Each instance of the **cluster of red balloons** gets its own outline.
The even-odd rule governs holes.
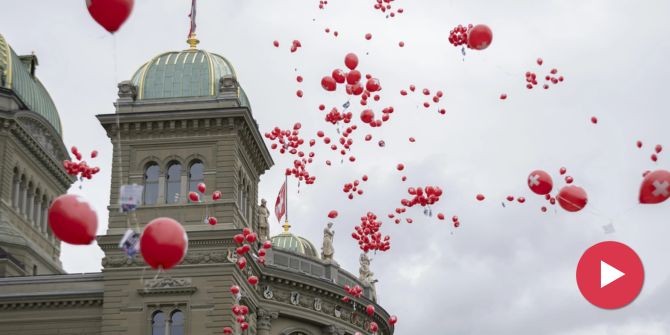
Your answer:
[[[439,201],[440,197],[443,193],[442,189],[437,186],[426,186],[425,188],[419,187],[416,188],[412,187],[408,188],[408,193],[414,197],[410,199],[402,199],[401,204],[406,207],[412,207],[418,204],[423,207],[427,206],[432,205]]]
[[[188,193],[189,200],[192,202],[201,202],[200,194],[204,195],[206,192],[206,183],[198,183],[197,186],[198,192],[192,191]],[[217,201],[221,198],[222,194],[219,190],[212,193],[211,197],[213,201]],[[217,224],[217,220],[216,217],[208,216],[205,221],[213,226]]]
[[[459,24],[458,26],[450,30],[448,39],[450,43],[456,47],[467,44],[468,30],[473,28],[473,24],[469,24],[465,26]]]
[[[331,29],[329,28],[325,28],[325,33],[329,34],[331,31]],[[339,34],[338,31],[333,31],[333,34],[336,38]]]
[[[492,43],[492,30],[487,25],[481,24],[474,26],[468,23],[467,27],[463,25],[459,25],[450,31],[450,34],[448,39],[450,43],[456,47],[463,45],[466,45],[469,49],[482,50],[486,49]]]
[[[127,19],[131,13],[134,5],[134,0],[86,0],[87,9],[94,20],[110,33],[116,32]]]
[[[561,188],[555,197],[551,196],[554,185],[553,180],[547,172],[542,170],[535,170],[530,173],[527,180],[528,186],[533,193],[544,196],[547,201],[553,206],[558,200],[559,205],[565,210],[571,212],[576,212],[582,210],[586,205],[588,201],[588,197],[586,191],[579,186],[571,185],[574,180],[571,176],[565,176],[565,181],[567,185]],[[567,169],[563,167],[559,170],[560,175],[565,175]],[[524,198],[519,198],[518,201],[523,204]],[[543,206],[541,211],[546,212],[546,207]],[[508,200],[511,201],[510,196],[508,196]]]
[[[379,12],[384,13],[388,12],[386,15],[387,18],[391,17],[395,17],[396,13],[401,15],[404,11],[404,9],[400,8],[396,9],[398,10],[393,11],[392,2],[395,0],[375,0],[375,3],[373,7],[376,10],[381,11]]]
[[[180,223],[173,219],[164,217],[160,217],[149,222],[142,233],[140,239],[140,251],[146,263],[155,269],[160,269],[167,270],[180,263],[186,254],[188,247],[188,238],[184,229]]]
[[[346,183],[343,187],[343,192],[348,195],[348,199],[352,200],[353,199],[354,199],[355,194],[360,195],[362,195],[364,192],[362,188],[360,188],[360,184],[361,182],[357,179],[352,182],[348,183]],[[362,182],[367,182],[368,178],[366,174],[362,178]]]
[[[433,103],[438,104],[443,96],[443,92],[441,90],[437,90],[431,99]],[[413,83],[409,87],[409,92],[403,88],[400,92],[401,96],[407,96],[410,92],[412,93],[416,92],[416,87]],[[429,97],[431,94],[431,90],[427,88],[423,88],[422,92],[424,96]],[[422,105],[426,109],[431,107],[431,101],[424,101]],[[439,114],[446,115],[446,109],[442,108],[438,110]]]
[[[346,292],[350,295],[355,298],[359,298],[361,297],[363,293],[363,289],[358,285],[351,287],[347,285],[345,285],[344,288]],[[343,302],[348,302],[349,300],[347,299],[347,300]],[[346,297],[344,298],[349,298],[350,297]]]
[[[78,195],[66,194],[58,197],[54,200],[48,210],[48,223],[55,236],[65,243],[76,245],[87,245],[92,243],[95,239],[98,223],[97,215],[92,206]]]
[[[372,98],[376,101],[379,101],[382,97],[378,94],[372,95],[373,93],[381,91],[382,87],[378,79],[374,78],[370,74],[366,74],[365,79],[366,79],[365,83],[361,83],[362,77],[361,72],[357,69],[359,62],[358,56],[354,53],[350,53],[345,56],[345,66],[351,71],[347,72],[338,68],[333,70],[330,76],[324,76],[321,81],[322,88],[327,91],[336,91],[338,84],[345,84],[345,92],[349,95],[361,96],[360,105],[367,105],[368,98]]]
[[[319,3],[319,9],[324,9],[325,7],[328,3],[328,1],[326,0],[320,0]]]
[[[549,83],[550,83],[555,85],[564,81],[564,77],[562,75],[558,75],[558,69],[554,68],[549,71],[549,73],[545,75],[545,82],[543,85],[543,89],[550,89]],[[535,72],[527,71],[525,75],[526,83],[526,88],[531,89],[539,84],[537,80],[537,75]],[[540,67],[543,63],[542,58],[538,58],[537,63]],[[594,122],[593,123],[597,123],[597,118]]]
[[[249,309],[247,306],[239,304],[240,296],[240,287],[236,285],[231,285],[230,292],[233,296],[236,302],[231,309],[236,321],[239,325],[240,329],[243,331],[249,328],[249,324],[246,320],[246,318],[249,313]],[[233,334],[233,329],[230,327],[224,327],[223,332],[225,334]]]
[[[351,112],[341,112],[336,108],[338,107],[333,107],[330,112],[326,114],[325,119],[326,122],[329,122],[333,124],[338,124],[339,122],[350,123],[353,115]],[[323,105],[321,105],[320,108],[322,111],[325,107],[322,108]]]
[[[382,223],[381,221],[377,220],[377,216],[373,212],[368,212],[366,216],[361,217],[361,225],[354,227],[355,232],[352,233],[352,238],[358,241],[360,249],[365,252],[372,251],[386,251],[390,249],[390,236],[387,235],[382,237],[380,230]]]
[[[269,133],[265,133],[265,137],[271,141],[277,141],[271,144],[271,148],[274,150],[279,149],[280,154],[290,153],[289,154],[298,156],[298,159],[294,160],[294,164],[293,168],[287,168],[285,172],[286,176],[293,176],[299,180],[304,181],[308,184],[314,184],[316,177],[311,175],[307,170],[307,165],[313,163],[314,152],[311,152],[306,155],[304,152],[298,149],[306,142],[299,135],[299,131],[302,126],[299,122],[295,123],[292,130],[282,130],[278,127],[276,127]],[[310,145],[314,145],[315,141],[310,141]]]
[[[83,157],[76,146],[71,147],[71,153],[75,156],[77,162],[68,160],[63,160],[63,166],[67,174],[73,176],[80,178],[92,179],[93,175],[94,175],[100,172],[100,167],[92,167],[88,166],[87,162],[82,160]],[[90,155],[92,159],[96,158],[98,154],[97,150],[93,150]]]
[[[237,234],[232,238],[238,246],[236,249],[236,253],[238,256],[237,265],[240,270],[243,270],[247,264],[247,260],[245,256],[252,249],[251,244],[255,243],[258,238],[257,234],[253,232],[248,228],[244,228],[242,234]],[[266,250],[272,247],[271,241],[265,241],[258,253],[253,255],[252,258],[256,258],[258,263],[264,265],[265,263]],[[248,278],[248,282],[253,286],[258,279],[253,276]]]

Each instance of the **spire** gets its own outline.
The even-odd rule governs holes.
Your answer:
[[[192,0],[192,2],[191,11],[189,15],[190,21],[190,29],[187,41],[190,47],[190,49],[196,49],[198,44],[200,43],[196,36],[196,0]]]

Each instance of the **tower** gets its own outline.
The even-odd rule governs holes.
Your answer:
[[[225,294],[232,283],[245,280],[235,276],[234,264],[229,261],[233,247],[232,236],[246,227],[255,231],[258,223],[256,218],[259,178],[273,163],[252,116],[250,104],[231,64],[222,56],[199,49],[193,41],[189,49],[163,53],[152,58],[137,70],[130,81],[120,82],[115,114],[97,115],[114,147],[108,231],[98,241],[105,254],[103,261],[104,295],[102,333],[146,333],[146,326],[158,323],[175,328],[172,333],[185,329],[198,334],[218,334],[228,320],[223,319],[232,303],[231,294]],[[169,217],[181,222],[189,237],[188,253],[181,265],[152,281],[156,271],[147,268],[140,255],[130,259],[117,246],[127,228],[138,229],[156,217]],[[142,204],[133,215],[121,213],[119,209],[119,187],[128,184],[143,185]],[[201,181],[207,185],[206,203],[192,203],[187,196]],[[222,192],[222,199],[213,203],[209,196],[214,189]],[[219,220],[215,227],[203,222],[209,214]]]
[[[0,277],[27,276],[63,273],[60,261],[60,241],[56,240],[47,224],[47,208],[54,198],[66,192],[73,182],[73,178],[67,175],[63,169],[61,162],[69,157],[61,138],[62,132],[59,115],[53,101],[35,74],[39,59],[34,55],[18,56],[0,34]]]

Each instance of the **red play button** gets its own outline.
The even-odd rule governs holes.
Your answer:
[[[589,302],[598,307],[606,309],[615,309],[623,307],[632,302],[638,295],[642,288],[644,280],[644,271],[642,263],[636,252],[626,245],[618,242],[606,241],[592,246],[583,254],[578,264],[576,275],[578,287],[581,293]]]

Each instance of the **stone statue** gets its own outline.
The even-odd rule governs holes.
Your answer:
[[[270,213],[266,206],[267,203],[265,199],[261,199],[261,204],[258,208],[258,237],[259,242],[262,243],[269,240],[269,227],[268,220]]]
[[[321,257],[323,261],[329,262],[333,262],[334,251],[333,242],[335,232],[331,229],[334,223],[329,222],[324,230],[323,242],[322,251]]]
[[[360,266],[359,271],[359,278],[364,285],[370,287],[371,299],[372,301],[376,302],[376,292],[375,283],[379,281],[374,278],[374,273],[370,269],[371,261],[366,253],[362,253],[359,259]]]

